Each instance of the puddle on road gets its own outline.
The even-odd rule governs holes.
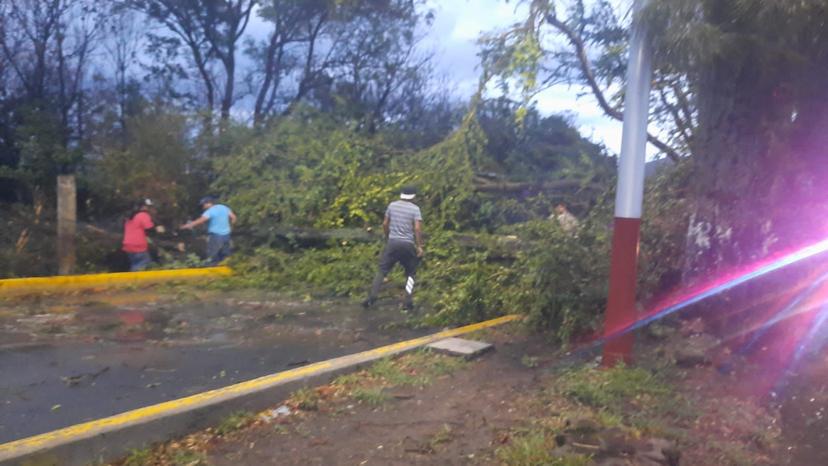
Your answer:
[[[400,328],[385,330],[385,324],[404,321],[405,317],[393,308],[364,311],[356,304],[342,300],[306,301],[279,299],[273,296],[253,300],[219,296],[201,300],[167,301],[154,297],[152,302],[129,302],[119,305],[97,302],[74,304],[58,313],[43,312],[52,304],[48,303],[4,313],[0,319],[0,373],[11,375],[0,388],[0,443],[223,386],[325,359],[368,349],[427,333]]]

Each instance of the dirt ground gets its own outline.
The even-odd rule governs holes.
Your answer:
[[[496,350],[422,386],[385,386],[381,402],[350,396],[327,396],[337,390],[336,385],[316,388],[322,400],[310,410],[298,408],[295,400],[275,403],[274,408],[290,409],[290,414],[262,420],[262,413],[238,429],[218,434],[215,429],[189,438],[179,439],[162,447],[164,460],[148,459],[138,464],[239,466],[244,465],[459,465],[499,464],[516,465],[569,465],[590,464],[613,465],[776,465],[807,466],[827,463],[816,441],[825,437],[824,424],[818,424],[819,432],[814,432],[809,416],[793,413],[793,405],[774,402],[747,389],[757,368],[748,363],[725,375],[714,365],[678,368],[661,366],[617,371],[623,383],[640,383],[641,394],[622,392],[617,404],[567,399],[567,391],[560,391],[564,378],[576,390],[600,398],[602,386],[617,383],[595,368],[595,353],[582,353],[570,357],[517,327],[490,330],[476,337],[496,344]],[[548,457],[562,433],[573,434],[572,424],[582,423],[586,416],[599,432],[591,437],[596,446],[573,444],[587,449],[585,455]],[[633,445],[657,442],[671,445],[678,453],[655,462],[624,453],[623,441]],[[811,364],[811,375],[796,381],[817,390],[813,377],[828,375],[826,364]],[[641,365],[649,365],[648,356],[659,354],[660,344],[643,340]],[[652,380],[668,391],[663,396],[647,394],[649,375],[658,373]],[[620,435],[622,447],[610,454],[606,452],[607,435]],[[546,439],[533,447],[531,441],[538,432]],[[180,448],[198,452],[192,455],[174,453]],[[572,372],[594,378],[572,379]],[[646,374],[644,381],[624,378]],[[370,370],[354,377],[370,377]],[[808,398],[809,409],[816,401]]]
[[[219,444],[209,455],[208,463],[218,466],[249,465],[438,465],[483,464],[491,462],[492,445],[531,415],[526,406],[517,402],[517,397],[537,386],[538,372],[521,364],[521,358],[542,347],[542,342],[516,339],[502,335],[497,340],[497,350],[454,374],[444,376],[425,388],[398,388],[392,390],[391,400],[379,407],[372,407],[357,403],[350,403],[285,424],[278,434],[271,428],[254,429],[236,439]]]

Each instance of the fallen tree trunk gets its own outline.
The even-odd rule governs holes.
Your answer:
[[[547,192],[589,189],[599,191],[606,189],[606,186],[590,183],[585,184],[581,181],[577,180],[559,180],[543,182],[519,182],[503,180],[499,181],[492,180],[481,176],[476,176],[474,180],[474,186],[475,190],[482,193],[499,194],[503,195],[514,194],[532,194],[542,192]]]

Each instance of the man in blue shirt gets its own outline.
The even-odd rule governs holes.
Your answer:
[[[231,227],[236,221],[236,216],[229,207],[216,203],[216,199],[210,195],[201,199],[199,203],[205,209],[202,215],[199,219],[188,222],[180,227],[182,229],[191,229],[207,222],[208,235],[207,254],[207,261],[208,265],[216,265],[231,254],[230,243]]]

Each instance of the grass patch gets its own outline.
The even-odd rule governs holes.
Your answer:
[[[432,375],[437,377],[450,374],[467,366],[468,362],[466,359],[441,355],[437,355],[428,350],[424,350],[423,352],[428,358],[425,365],[427,371],[429,371]]]
[[[508,445],[498,448],[495,453],[498,460],[503,464],[509,466],[586,466],[591,463],[591,458],[583,455],[569,455],[562,457],[554,457],[551,452],[555,446],[554,439],[550,438],[542,432],[531,432],[525,435],[514,438]]]
[[[671,388],[651,372],[640,368],[628,368],[621,365],[611,369],[605,370],[586,368],[566,372],[558,379],[562,393],[571,399],[588,406],[618,412],[631,400],[642,397],[662,398],[671,394]]]
[[[356,401],[370,406],[377,407],[381,406],[391,399],[383,390],[382,388],[376,387],[372,388],[358,387],[351,392],[351,395]]]
[[[672,387],[662,375],[640,368],[618,366],[610,369],[583,368],[564,372],[557,380],[557,391],[573,401],[609,414],[629,419],[629,413],[634,413],[633,418],[638,415],[655,416],[672,415],[683,418],[690,416],[692,412],[688,407],[689,402],[674,391]]]
[[[395,360],[391,358],[386,358],[379,361],[369,368],[368,373],[370,377],[378,379],[387,384],[395,386],[406,385],[424,385],[428,383],[428,380],[418,376],[407,369],[411,369],[407,365],[401,364],[401,360]]]
[[[352,374],[347,374],[337,377],[332,383],[332,385],[345,388],[352,387],[357,385],[361,382],[362,378],[360,374],[356,373],[350,373]]]
[[[174,452],[171,459],[173,464],[176,466],[202,466],[207,465],[207,463],[205,455],[201,453],[188,450],[179,450]]]
[[[231,414],[219,423],[219,424],[216,428],[216,433],[219,435],[227,435],[243,428],[250,424],[255,419],[255,415],[253,413],[246,411],[238,411]]]
[[[431,450],[435,450],[437,446],[447,443],[451,442],[454,438],[455,434],[450,425],[444,424],[435,434],[430,437],[429,444]]]
[[[521,363],[524,367],[531,368],[537,368],[539,364],[539,358],[534,356],[524,355],[523,355],[521,359]]]
[[[123,466],[143,466],[149,463],[152,457],[152,453],[151,449],[147,448],[141,449],[134,449],[130,451],[123,463]]]
[[[452,373],[468,364],[465,359],[436,354],[425,348],[399,358],[385,358],[372,365],[366,372],[367,377],[387,386],[416,386],[420,387],[430,384],[434,378]]]
[[[298,409],[306,411],[314,411],[319,409],[320,397],[318,393],[311,388],[305,387],[293,393],[290,398],[289,403]]]

